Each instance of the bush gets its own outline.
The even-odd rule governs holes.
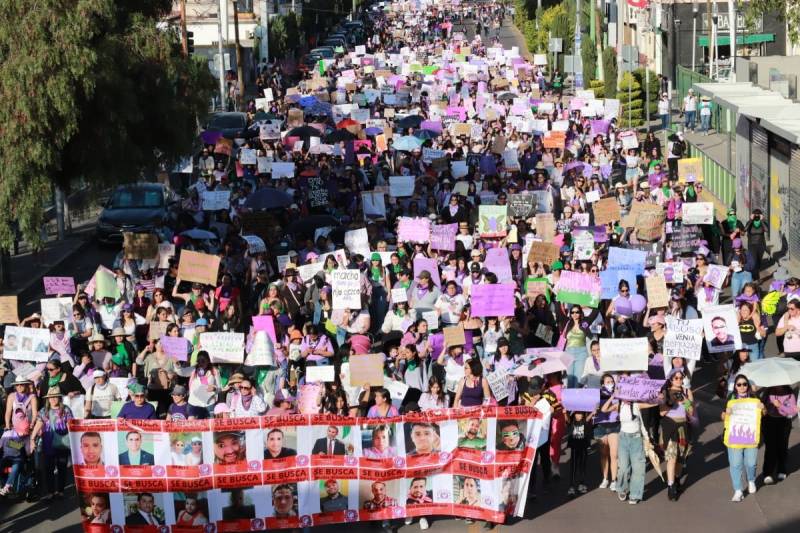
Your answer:
[[[604,98],[604,94],[605,82],[602,80],[595,79],[591,79],[588,83],[588,87],[594,90],[595,96],[597,98]]]
[[[581,42],[581,55],[583,66],[583,76],[584,80],[592,80],[596,74],[597,62],[596,48],[593,42],[588,39],[583,39]]]
[[[643,98],[644,94],[639,83],[633,73],[625,72],[620,81],[617,96],[621,104],[619,121],[623,127],[637,127],[642,125],[644,113],[644,103]]]
[[[650,108],[650,114],[653,118],[657,113],[657,102],[659,98],[659,83],[656,72],[650,71],[650,76],[649,85],[646,85],[645,68],[639,68],[632,71],[636,80],[645,91],[645,94],[649,94]],[[642,99],[646,99],[644,95]]]
[[[609,96],[617,93],[617,59],[615,49],[608,47],[603,50],[602,58],[603,64],[604,86],[604,94]]]

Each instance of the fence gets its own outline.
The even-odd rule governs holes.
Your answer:
[[[729,207],[733,205],[736,195],[736,180],[734,175],[723,165],[713,159],[686,139],[689,147],[689,157],[699,157],[702,162],[704,181],[705,188],[715,196],[725,207]]]

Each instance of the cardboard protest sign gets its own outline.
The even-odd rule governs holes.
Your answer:
[[[555,288],[556,296],[557,301],[565,303],[591,307],[597,307],[601,297],[601,286],[600,279],[592,275],[571,271],[564,270],[561,274]]]
[[[542,139],[543,143],[543,147],[549,149],[557,149],[564,150],[566,143],[566,132],[552,131],[546,132]]]
[[[208,352],[212,363],[220,363],[241,364],[243,360],[244,344],[244,333],[226,332],[205,332],[200,334],[200,345],[202,349]]]
[[[647,337],[640,337],[636,338],[622,338],[616,339],[600,338],[601,364],[601,369],[603,372],[626,371],[646,371],[648,367],[649,343]]]
[[[702,345],[704,337],[703,324],[703,319],[678,319],[671,316],[666,316],[666,330],[663,344],[664,358],[670,360],[675,357],[681,357],[687,360],[699,360],[701,357]]]
[[[479,232],[482,237],[502,237],[506,235],[507,231],[507,206],[481,205],[479,208],[479,215],[478,228]]]
[[[202,192],[201,199],[202,207],[204,211],[212,211],[225,210],[230,208],[230,191],[209,191],[207,190]]]
[[[374,386],[382,386],[384,381],[383,366],[383,354],[366,354],[364,355],[354,355],[349,358],[350,378],[350,386],[361,386],[365,385]]]
[[[704,181],[702,159],[698,157],[694,157],[692,158],[682,158],[677,160],[678,168],[678,173],[679,183],[683,184],[687,183]]]
[[[740,330],[738,326],[738,317],[735,308],[731,303],[727,305],[708,306],[703,309],[703,321],[705,337],[708,349],[710,353],[729,352],[742,347],[742,342]]]
[[[530,193],[523,193],[519,194],[508,194],[507,201],[508,216],[518,218],[527,218],[535,213],[538,204],[536,196]]]
[[[389,176],[390,190],[390,196],[395,197],[404,197],[413,196],[415,185],[415,176],[406,176],[403,175],[399,176]]]
[[[354,310],[361,309],[360,271],[357,269],[336,269],[331,272],[332,300],[333,309],[347,309]]]
[[[536,235],[546,242],[552,242],[555,235],[555,221],[552,213],[538,213],[535,218]]]
[[[682,205],[682,222],[686,224],[712,224],[714,221],[714,204],[711,202],[684,202]]]
[[[70,323],[72,318],[72,298],[68,297],[61,297],[57,298],[46,298],[40,300],[40,305],[42,320],[47,327],[57,321],[62,321],[66,325]]]
[[[502,316],[513,316],[516,304],[515,293],[516,286],[512,283],[498,283],[496,284],[482,284],[472,285],[470,292],[470,297],[472,305],[471,312],[471,316],[475,317]]]
[[[616,384],[614,393],[617,399],[645,403],[658,403],[660,390],[664,384],[664,380],[658,379],[656,380],[638,376],[621,376]]]
[[[445,224],[437,225],[435,224],[431,226],[431,232],[430,241],[432,249],[448,251],[455,251],[455,238],[458,230],[458,226],[457,222],[452,224]]]
[[[158,253],[158,238],[155,234],[145,233],[134,233],[124,232],[123,237],[124,241],[123,246],[126,258],[131,259],[152,259],[157,257]]]
[[[758,448],[760,441],[760,433],[762,409],[760,400],[756,398],[729,400],[728,405],[731,409],[731,413],[725,421],[725,428],[723,442],[727,447],[736,449],[747,448]]]
[[[578,389],[564,388],[562,392],[561,402],[565,410],[572,412],[592,412],[599,406],[600,400],[600,389],[596,388],[586,388]]]
[[[557,245],[552,243],[535,241],[531,245],[530,251],[528,257],[528,263],[532,262],[549,266],[560,258],[560,247]]]
[[[663,277],[656,274],[645,278],[645,284],[647,293],[647,297],[650,308],[667,307],[669,304],[670,295],[667,289],[665,280]]]
[[[182,280],[216,286],[220,261],[220,257],[218,256],[196,252],[189,250],[181,250],[178,272],[178,276]]]
[[[189,347],[189,341],[183,337],[175,337],[164,335],[160,337],[160,344],[162,349],[167,356],[174,358],[179,361],[186,361],[187,359]]]
[[[33,361],[37,363],[44,363],[50,358],[50,331],[46,328],[34,328],[11,326],[6,326],[4,336],[4,349],[3,356],[5,360]]]
[[[604,198],[594,203],[593,208],[595,225],[603,225],[614,222],[619,221],[621,218],[620,206],[616,199],[617,198]]]
[[[167,322],[150,322],[148,326],[148,340],[157,340],[166,335],[167,327],[170,324]]]
[[[0,324],[16,324],[19,322],[18,311],[18,295],[13,295],[11,296],[0,296]]]
[[[453,346],[464,345],[466,341],[463,325],[458,325],[456,326],[451,326],[443,328],[444,342],[445,346]]]
[[[660,238],[664,229],[665,212],[659,205],[653,204],[649,204],[637,203],[636,205],[647,206],[640,208],[635,220],[635,225],[637,232],[637,238],[646,241],[652,241]]]
[[[44,276],[43,280],[45,291],[45,295],[72,294],[75,294],[76,288],[74,278],[70,277],[52,277]]]
[[[400,217],[398,220],[398,240],[405,242],[417,242],[424,243],[429,241],[430,237],[430,231],[431,223],[430,219],[423,217]]]

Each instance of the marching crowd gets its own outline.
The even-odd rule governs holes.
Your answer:
[[[170,219],[156,229],[160,244],[174,244],[174,254],[163,261],[132,259],[122,249],[111,267],[119,296],[96,298],[96,283],[78,283],[69,319],[47,323],[36,313],[17,325],[29,328],[49,328],[51,355],[45,364],[22,361],[4,356],[5,430],[0,440],[4,481],[0,495],[27,490],[20,480],[42,471],[41,495],[63,497],[70,457],[66,425],[71,417],[181,420],[297,413],[311,367],[334,365],[333,380],[317,388],[316,412],[376,418],[432,409],[490,404],[537,406],[550,420],[538,446],[529,498],[563,472],[570,496],[587,492],[587,454],[593,445],[598,450],[603,488],[634,504],[643,500],[646,463],[665,464],[669,499],[678,500],[693,442],[709,421],[698,418],[694,371],[701,368],[725,401],[756,398],[762,411],[760,441],[748,447],[728,446],[734,502],[756,491],[758,444],[766,446],[761,482],[767,486],[787,477],[788,440],[797,409],[792,382],[763,387],[741,372],[746,365],[766,357],[764,345],[774,335],[783,358],[800,360],[800,280],[780,271],[768,288],[764,286],[767,222],[757,209],[743,222],[733,209],[705,224],[692,225],[696,236],[687,250],[674,244],[683,227],[683,205],[711,199],[698,178],[680,175],[678,162],[687,152],[680,132],[663,145],[652,133],[632,143],[611,113],[600,126],[596,115],[570,105],[560,91],[541,90],[534,67],[480,33],[468,38],[451,23],[477,20],[480,28],[497,27],[503,21],[504,9],[491,3],[417,11],[411,3],[392,3],[392,9],[361,16],[371,36],[363,52],[338,54],[290,87],[289,76],[270,77],[271,101],[249,107],[254,136],[236,143],[230,156],[211,141],[195,159],[197,178]],[[700,361],[664,355],[670,319],[696,319],[725,301],[734,305],[737,325],[714,319],[714,329],[738,330],[741,341],[730,345],[722,332],[722,351],[710,351],[704,342]],[[613,248],[647,250],[654,260],[631,279],[615,279],[612,293],[581,303],[567,295],[561,279],[573,273],[599,281]],[[647,338],[648,370],[604,371],[600,339]],[[386,386],[351,388],[340,366],[364,354],[382,354]],[[216,362],[201,341],[206,332],[241,332],[248,336],[240,364]],[[220,258],[217,284],[184,281],[178,274],[182,251],[214,254]],[[457,227],[449,249],[435,248],[432,239],[402,240],[399,229],[404,217]],[[479,286],[513,283],[512,313],[489,317],[472,309]],[[664,384],[650,402],[619,399],[614,390],[621,376],[640,375]],[[357,270],[361,307],[336,305],[335,271]],[[255,343],[254,317],[270,316],[269,364],[248,364],[246,354]],[[654,306],[645,281],[662,262],[684,274],[666,279],[668,299]],[[600,389],[600,401],[593,410],[570,411],[561,403],[564,391],[579,388]],[[230,191],[229,206],[215,211],[203,210],[204,191]],[[166,354],[163,336],[187,338],[185,358]],[[390,177],[413,176],[413,190],[395,197]],[[598,223],[598,201],[611,198],[618,216]],[[264,139],[259,124],[281,121],[284,138]],[[261,162],[294,164],[294,172],[275,179]],[[274,209],[257,210],[255,201],[272,195],[291,198]],[[642,233],[641,211],[657,212],[658,228]],[[342,110],[367,109],[369,125],[339,116]],[[348,247],[343,236],[365,227],[367,242]],[[580,226],[594,232],[588,254],[575,236]],[[510,203],[526,193],[536,199],[522,215]],[[507,216],[486,221],[484,206],[507,206]],[[298,112],[311,132],[293,134],[288,123]],[[555,256],[543,261],[536,251],[542,241],[556,246]],[[408,386],[401,400],[389,391],[394,381]],[[500,372],[504,376],[499,395],[487,376]],[[260,164],[241,160],[243,150],[256,150]],[[715,266],[724,267],[724,283],[708,279]],[[569,470],[561,469],[563,448],[569,449]],[[510,270],[496,268],[499,250]],[[550,134],[558,123],[566,123],[562,136]],[[463,330],[457,342],[444,331]],[[544,132],[525,125],[544,124]]]

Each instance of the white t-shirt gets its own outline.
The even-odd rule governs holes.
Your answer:
[[[684,99],[684,110],[688,112],[691,111],[695,111],[696,109],[697,102],[695,97],[691,95],[687,95]]]

